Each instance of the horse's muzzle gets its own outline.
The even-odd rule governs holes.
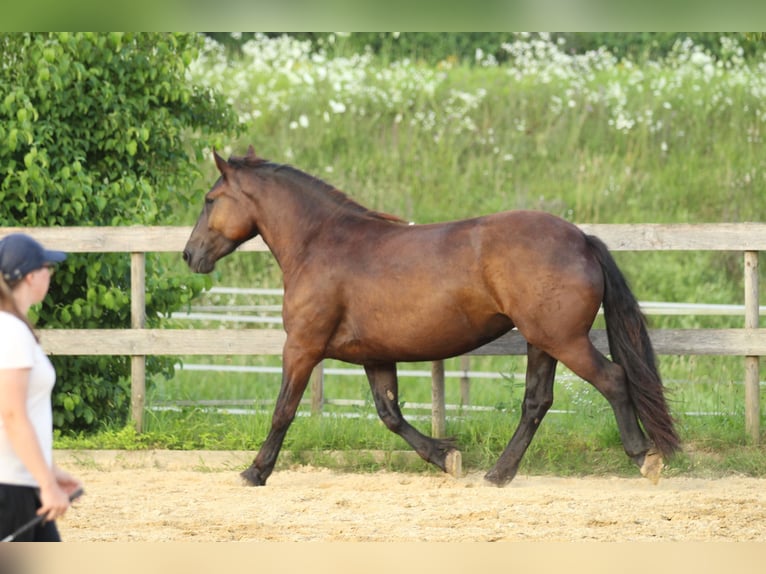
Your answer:
[[[208,259],[204,257],[194,257],[194,253],[188,248],[183,250],[182,257],[192,271],[198,273],[203,273],[203,274],[211,272],[214,268],[214,263],[210,263]]]

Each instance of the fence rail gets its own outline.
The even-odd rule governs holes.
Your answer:
[[[19,231],[28,233],[50,248],[83,253],[123,252],[131,255],[131,329],[51,329],[43,331],[43,339],[47,352],[54,355],[130,355],[132,368],[132,417],[137,429],[142,429],[145,395],[145,356],[150,355],[209,355],[280,354],[285,335],[282,331],[263,329],[145,329],[145,253],[181,252],[191,231],[191,227],[145,226],[116,227],[0,228],[0,236]],[[766,354],[766,331],[759,328],[759,300],[758,253],[766,249],[766,223],[721,223],[717,224],[592,224],[579,226],[587,233],[597,235],[614,251],[731,251],[744,253],[744,304],[743,329],[665,329],[649,331],[657,353],[673,355],[730,355],[745,357],[745,419],[748,434],[755,443],[760,435],[759,357]],[[526,350],[523,336],[514,331],[472,352],[477,355],[525,354]],[[444,386],[443,365],[436,362],[433,369],[433,431],[437,436],[443,432],[444,408]],[[240,246],[240,251],[262,252],[269,250],[259,237]],[[608,350],[604,330],[594,330],[592,339],[602,351]]]
[[[242,302],[222,304],[212,300],[203,301],[190,307],[188,311],[177,311],[172,314],[172,318],[182,320],[192,320],[240,323],[282,324],[281,312],[282,308],[281,299],[284,294],[283,289],[272,289],[241,287],[223,287],[215,286],[205,293],[209,296],[227,295],[237,297],[247,297],[251,302]],[[737,304],[686,303],[678,302],[638,301],[643,315],[676,316],[735,316],[744,317],[745,306]],[[759,314],[766,314],[766,306],[760,305]],[[261,298],[270,299],[269,303],[262,302]],[[599,315],[603,315],[603,309],[599,309]]]

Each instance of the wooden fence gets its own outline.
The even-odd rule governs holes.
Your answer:
[[[191,227],[130,227],[0,228],[0,236],[21,231],[31,235],[48,247],[74,253],[125,252],[131,256],[131,329],[46,329],[42,334],[46,351],[53,355],[131,355],[132,375],[132,418],[137,429],[142,430],[145,401],[145,357],[149,355],[280,355],[285,338],[283,331],[264,329],[145,329],[145,253],[174,252],[180,254],[191,232]],[[753,442],[758,442],[760,434],[760,399],[759,358],[766,354],[766,330],[759,329],[759,292],[758,253],[766,249],[766,224],[757,223],[719,224],[596,224],[580,226],[585,232],[599,236],[614,251],[730,251],[744,253],[744,328],[726,329],[673,329],[651,330],[650,335],[658,355],[727,355],[744,357],[745,404],[745,420],[747,432]],[[432,433],[436,436],[443,436],[445,415],[443,363],[433,363]],[[518,332],[514,331],[470,353],[476,355],[521,355],[526,353],[526,342]],[[609,351],[604,330],[593,330],[592,339],[603,352]],[[243,251],[268,251],[259,237],[239,247]],[[321,402],[321,376],[311,386]]]

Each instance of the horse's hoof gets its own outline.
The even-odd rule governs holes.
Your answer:
[[[484,480],[493,486],[500,488],[505,486],[511,482],[515,475],[515,471],[509,476],[501,476],[497,469],[493,468],[484,475]]]
[[[460,450],[450,450],[445,457],[445,470],[447,473],[455,478],[460,478],[462,475],[462,456]]]
[[[504,485],[501,482],[493,471],[485,473],[484,479],[487,483],[493,486],[500,487]]]
[[[659,481],[661,473],[664,467],[663,459],[660,453],[653,449],[649,449],[644,456],[644,460],[640,468],[641,475],[650,480],[653,484],[657,484]]]
[[[247,486],[265,486],[265,479],[262,479],[259,472],[252,467],[250,467],[244,471],[240,473],[240,476],[244,481]]]

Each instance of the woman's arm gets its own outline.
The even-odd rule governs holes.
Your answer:
[[[60,485],[56,474],[56,470],[47,464],[34,429],[27,412],[27,394],[30,369],[0,369],[0,414],[10,443],[24,465],[38,482],[42,505],[38,513],[45,515],[47,520],[54,520],[65,513],[70,504],[67,493]]]

